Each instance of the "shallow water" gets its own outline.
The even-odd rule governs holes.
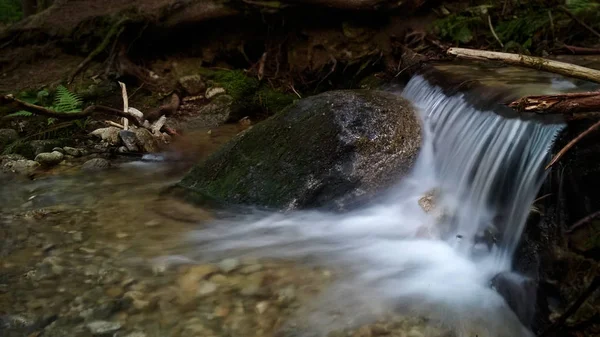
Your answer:
[[[321,324],[331,329],[342,329],[349,324],[356,328],[363,322],[353,306],[382,319],[355,331],[357,337],[386,333],[395,336],[447,336],[446,331],[422,319],[396,315],[388,318],[388,306],[382,306],[377,292],[365,292],[366,300],[357,296],[355,284],[343,283],[345,274],[336,269],[335,263],[314,264],[268,259],[245,258],[217,259],[214,264],[199,264],[189,259],[196,257],[197,249],[181,243],[188,233],[213,223],[214,213],[160,196],[160,191],[179,179],[193,160],[209,153],[237,132],[234,126],[226,126],[209,136],[203,131],[186,138],[176,152],[188,160],[175,163],[131,161],[123,160],[117,169],[92,175],[67,167],[32,180],[3,181],[0,197],[0,328],[1,336],[30,336],[44,330],[44,336],[90,336],[92,329],[97,335],[140,336],[267,336],[282,328],[293,331],[310,330]],[[461,301],[452,285],[459,285],[470,273],[477,274],[471,263],[457,264],[456,251],[431,240],[420,258],[439,274],[423,275],[422,279],[456,276],[438,292],[447,294],[447,304]],[[493,74],[487,69],[460,66],[454,70],[475,75],[486,74],[490,79],[529,94],[546,93],[553,90],[566,91],[585,84],[557,79],[553,85],[551,77],[522,73],[517,80],[514,68],[499,68]],[[347,257],[368,264],[368,247]],[[496,298],[472,292],[474,299],[488,298],[490,308],[503,304]],[[410,284],[397,285],[390,282],[382,288],[399,288],[410,294]],[[406,242],[403,251],[422,250],[424,246]],[[427,258],[434,250],[448,257],[445,261]],[[362,281],[379,279],[387,271],[383,268]],[[419,191],[413,195],[409,208],[418,207]],[[380,264],[388,257],[396,263],[396,256],[380,256]],[[367,288],[373,290],[372,283],[365,282]],[[299,252],[286,250],[293,257]],[[332,332],[342,337],[347,332]],[[326,289],[333,283],[336,289]]]

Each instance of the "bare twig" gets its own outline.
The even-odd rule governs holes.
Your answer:
[[[109,120],[105,120],[104,122],[109,125],[112,126],[118,127],[119,128],[124,129],[124,126],[120,124]]]
[[[565,7],[564,6],[560,6],[557,8],[566,14],[572,19],[585,28],[593,34],[598,37],[600,37],[600,33],[575,16],[574,14]]]
[[[574,224],[568,229],[567,228],[566,233],[570,233],[574,231],[576,229],[590,222],[591,221],[600,217],[600,211],[597,211],[581,219]]]
[[[128,98],[126,86],[124,83],[119,81],[120,82],[118,82],[121,88],[122,92],[123,106],[123,110],[124,112],[128,112],[129,108],[128,102]],[[128,130],[129,122],[128,124],[128,119],[124,117],[123,122],[124,130]]]
[[[548,14],[549,18],[551,31],[552,35],[552,41],[556,40],[555,39],[555,29],[554,22],[551,10],[548,10]]]
[[[258,68],[258,78],[260,82],[263,79],[264,75],[264,70],[267,56],[267,52],[264,52],[261,57]]]
[[[492,16],[488,15],[488,22],[490,30],[492,34],[496,40],[500,45],[503,49],[504,47],[504,45],[499,38],[494,29],[492,24],[491,17]]]
[[[572,140],[555,155],[550,162],[545,168],[546,170],[550,168],[552,166],[563,156],[568,152],[568,150],[572,148],[577,142],[600,127],[600,121],[598,121],[591,126]]]
[[[297,98],[302,98],[302,97],[296,90],[293,85],[290,85],[291,90],[299,97]]]

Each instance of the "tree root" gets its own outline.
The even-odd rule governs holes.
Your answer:
[[[560,160],[560,158],[579,141],[586,136],[594,131],[600,127],[600,121],[598,121],[576,137],[572,140],[565,146],[554,156],[550,162],[545,168],[546,170],[553,166],[554,164]]]
[[[73,120],[91,116],[101,113],[111,114],[130,119],[135,124],[138,126],[143,126],[143,121],[141,121],[134,115],[128,112],[104,106],[92,105],[82,111],[74,112],[57,112],[44,107],[28,103],[18,99],[11,95],[7,95],[3,96],[0,96],[0,104],[11,104],[21,109],[26,110],[38,115],[54,118],[65,120]]]
[[[85,60],[81,62],[69,77],[68,80],[69,85],[79,73],[97,56],[103,51],[107,48],[114,36],[115,42],[125,29],[124,25],[130,20],[126,18],[120,20],[112,26],[102,42],[87,56]]]
[[[169,102],[150,112],[146,114],[146,119],[151,122],[158,120],[162,115],[167,117],[172,115],[178,110],[181,103],[180,97],[176,94],[172,94]]]
[[[567,230],[566,229],[566,233],[570,233],[583,226],[591,221],[595,219],[600,218],[600,211],[597,211],[581,219],[574,224]]]

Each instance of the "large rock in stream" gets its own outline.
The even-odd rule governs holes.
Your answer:
[[[256,125],[240,134],[218,151],[192,169],[178,185],[183,188],[185,197],[193,201],[209,200],[234,204],[248,204],[276,208],[331,207],[340,210],[351,203],[367,200],[377,192],[391,185],[410,170],[417,156],[421,141],[420,122],[411,104],[402,97],[388,92],[360,90],[342,90],[327,92],[301,100],[274,116]]]

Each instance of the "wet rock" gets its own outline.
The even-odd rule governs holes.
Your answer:
[[[105,170],[111,167],[111,165],[109,161],[105,159],[99,158],[95,158],[87,161],[82,165],[81,169],[84,171],[94,171]]]
[[[245,266],[238,271],[242,274],[251,274],[262,270],[263,268],[263,266],[259,264],[254,264],[246,266]]]
[[[269,306],[269,302],[267,301],[260,301],[255,307],[257,313],[261,314],[265,313]]]
[[[58,164],[64,159],[64,155],[61,152],[55,151],[48,153],[42,153],[38,154],[35,158],[35,161],[39,162],[42,166],[49,167],[54,166]]]
[[[1,168],[1,172],[8,173],[13,173],[19,175],[29,175],[33,173],[41,165],[37,162],[32,160],[23,159],[18,160],[10,161],[4,161]]]
[[[97,129],[91,132],[90,134],[97,137],[111,145],[118,145],[120,142],[119,132],[122,130],[116,127],[110,126],[111,127],[101,128]]]
[[[5,147],[18,139],[18,134],[16,130],[10,129],[0,129],[0,154],[4,149]]]
[[[137,140],[138,146],[146,153],[155,153],[160,151],[160,149],[157,140],[150,131],[144,128],[135,128],[133,131]]]
[[[46,152],[53,152],[55,147],[62,147],[73,142],[69,139],[50,139],[48,140],[33,140],[29,142],[30,145],[33,149],[34,157],[41,153]]]
[[[167,126],[168,126],[177,130],[188,131],[201,130],[203,129],[216,127],[226,122],[230,119],[233,103],[233,98],[228,95],[219,95],[206,105],[200,105],[196,102],[185,103],[181,106],[180,110],[188,116],[178,119],[179,120],[171,119],[167,120]]]
[[[119,131],[119,136],[124,145],[128,151],[134,152],[138,152],[139,150],[138,146],[137,145],[137,140],[136,135],[133,131],[127,130],[123,130]]]
[[[71,147],[65,147],[62,149],[65,154],[75,157],[79,157],[83,155],[82,151],[79,149]]]
[[[52,149],[52,152],[57,151],[61,153],[65,154],[64,149],[59,147],[56,147]]]
[[[190,75],[179,78],[179,83],[183,88],[187,94],[192,96],[197,95],[203,93],[206,88],[206,84],[203,80],[201,76],[196,74],[197,75]]]
[[[237,204],[249,204],[280,208],[330,207],[336,209],[344,209],[366,201],[391,185],[410,170],[417,156],[421,141],[420,124],[412,105],[400,96],[388,92],[357,90],[345,90],[328,92],[298,101],[295,105],[241,133],[218,151],[192,169],[179,185],[185,187],[184,193],[192,201],[202,202],[208,199]]]
[[[139,332],[140,331],[136,332],[133,332],[126,335],[123,337],[144,337],[148,336],[143,332]]]
[[[116,322],[102,321],[95,321],[87,324],[86,326],[93,336],[112,336],[116,332],[121,329],[121,324]]]
[[[218,284],[208,281],[202,281],[198,287],[196,294],[197,297],[203,297],[208,296],[214,293],[215,293],[218,288]]]
[[[221,271],[225,273],[228,273],[234,270],[240,266],[240,262],[239,259],[233,258],[227,258],[229,259],[225,259],[220,262],[219,262],[218,266]]]

